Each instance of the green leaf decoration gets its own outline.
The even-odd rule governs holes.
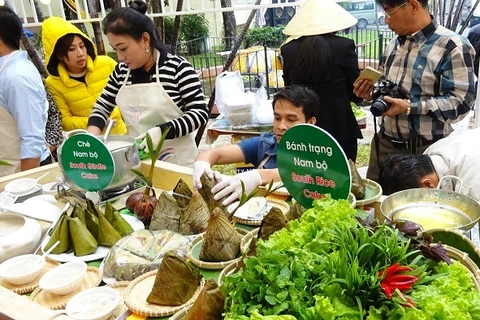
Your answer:
[[[275,188],[274,186],[273,188],[274,184],[273,178],[270,183],[266,186],[265,191],[266,189],[265,196],[266,197],[279,189],[285,186],[284,185],[283,183],[278,184]]]
[[[0,165],[3,166],[11,166],[13,165],[8,162],[0,159]]]

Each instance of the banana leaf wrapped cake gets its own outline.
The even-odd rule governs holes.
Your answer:
[[[153,213],[150,225],[148,229],[153,231],[162,230],[169,230],[175,232],[179,232],[180,218],[182,214],[181,210],[174,197],[168,193],[164,191],[160,195]]]
[[[179,230],[181,234],[185,235],[189,235],[198,234],[204,232],[207,228],[210,215],[210,212],[207,205],[203,199],[199,192],[195,192],[190,199],[187,206],[180,219],[180,223]]]
[[[225,295],[221,290],[216,282],[210,279],[206,283],[198,297],[190,308],[184,319],[185,320],[222,320],[223,318],[222,314],[224,309]]]
[[[239,253],[241,237],[220,208],[215,208],[211,214],[207,230],[204,236],[199,258],[204,261],[217,262],[232,260],[236,258]]]
[[[165,255],[156,275],[155,281],[151,292],[147,298],[147,302],[160,305],[169,306],[177,306],[185,304],[195,293],[201,281],[202,277],[197,269],[191,266],[183,259],[178,256],[169,253]]]
[[[179,179],[179,180],[173,190],[173,194],[172,194],[181,210],[184,210],[187,206],[193,194],[187,184],[183,179]]]
[[[62,213],[58,221],[51,231],[49,240],[43,250],[47,251],[55,242],[60,241],[60,244],[51,252],[54,254],[68,253],[73,251],[75,256],[83,256],[95,253],[99,245],[110,247],[112,246],[125,235],[130,234],[133,230],[129,223],[122,217],[120,213],[113,208],[107,201],[105,214],[91,201],[87,199],[87,207],[85,208],[78,204],[72,206],[69,211]]]

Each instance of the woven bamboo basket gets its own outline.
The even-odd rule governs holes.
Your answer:
[[[285,201],[273,198],[266,198],[269,205],[279,208],[284,214],[286,216],[290,208],[289,204]],[[238,223],[251,226],[260,226],[263,218],[258,220],[253,220],[245,219],[238,217],[234,215],[232,219]]]
[[[242,255],[248,254],[247,253],[252,239],[257,238],[258,234],[259,228],[257,228],[249,232],[241,239],[240,248]]]
[[[234,273],[240,262],[241,261],[236,261],[226,266],[220,273],[217,282],[219,286],[221,286],[225,277]]]
[[[138,315],[149,317],[165,317],[170,316],[190,306],[197,298],[205,284],[205,280],[202,278],[198,287],[194,294],[185,304],[178,306],[167,306],[152,304],[148,303],[146,300],[151,291],[155,281],[157,270],[153,270],[142,275],[131,282],[128,286],[125,292],[125,303],[129,310]]]
[[[365,185],[366,185],[365,198],[363,199],[356,199],[356,206],[363,206],[371,204],[378,200],[382,196],[383,190],[382,192],[382,187],[376,182],[372,180],[368,179],[364,179]]]
[[[169,320],[183,320],[187,314],[189,309],[191,306],[191,305],[179,311],[169,318]]]
[[[470,273],[476,289],[480,292],[480,270],[476,264],[469,258],[468,254],[453,247],[447,245],[443,245],[446,249],[448,257],[453,260],[460,262],[464,266],[465,266]],[[436,244],[431,244],[434,245]]]
[[[216,262],[210,262],[201,260],[196,256],[195,252],[197,248],[196,247],[203,245],[203,240],[204,234],[201,235],[194,239],[190,244],[188,250],[188,259],[195,265],[200,268],[214,270],[218,270],[222,269],[233,262],[237,261],[241,259],[241,255],[234,259],[226,261]],[[248,232],[247,230],[240,228],[234,228],[243,238]]]

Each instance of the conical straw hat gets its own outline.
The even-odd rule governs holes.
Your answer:
[[[283,33],[290,36],[305,36],[325,34],[349,28],[357,23],[357,19],[350,14],[333,0],[307,0],[300,8],[284,29]]]

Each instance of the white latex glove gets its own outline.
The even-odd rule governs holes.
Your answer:
[[[156,126],[156,127],[149,129],[145,134],[140,136],[136,138],[136,140],[143,139],[143,140],[139,146],[140,151],[141,150],[145,150],[145,152],[150,153],[150,151],[147,144],[146,138],[146,134],[149,133],[152,140],[153,147],[155,150],[160,141],[162,136],[162,132],[161,128]]]
[[[226,206],[238,199],[239,199],[242,193],[241,181],[243,181],[245,188],[245,193],[248,194],[254,190],[262,184],[262,180],[258,170],[252,170],[245,172],[241,173],[235,176],[230,179],[224,179],[219,183],[212,188],[212,193],[215,194],[214,199],[219,200],[228,195],[230,195],[228,198],[224,200],[222,204]]]
[[[214,179],[217,183],[222,181],[222,178],[220,173],[216,171],[211,170],[211,166],[210,165],[207,161],[203,161],[199,160],[200,161],[195,161],[193,165],[193,186],[196,191],[197,191],[202,188],[202,186],[200,178],[204,172],[210,179]]]

